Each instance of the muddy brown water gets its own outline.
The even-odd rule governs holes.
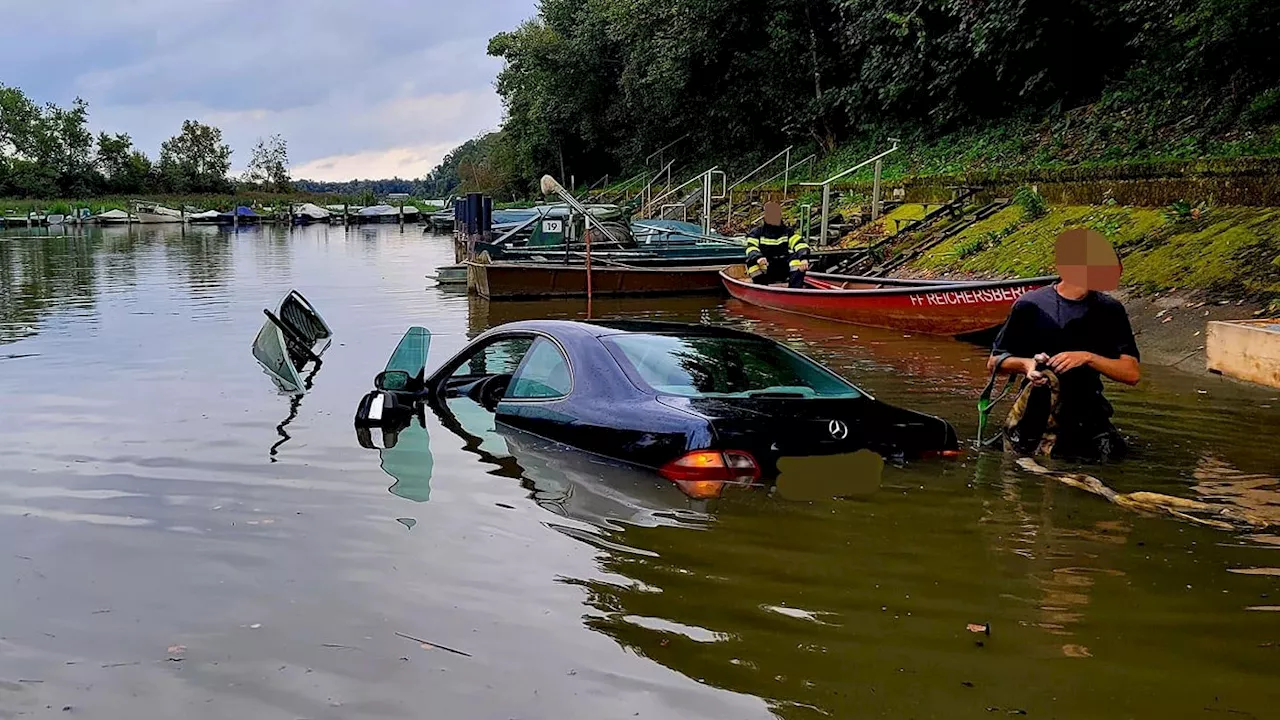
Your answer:
[[[987,718],[1274,717],[1280,702],[1280,538],[1265,531],[1225,532],[1127,510],[1020,470],[998,454],[886,467],[879,481],[850,499],[800,502],[756,492],[733,493],[713,506],[693,506],[651,478],[498,432],[470,407],[447,425],[434,415],[404,433],[400,454],[361,449],[352,430],[353,409],[407,325],[430,327],[436,364],[485,327],[518,318],[582,316],[581,301],[491,304],[435,287],[422,277],[452,257],[447,239],[391,228],[219,229],[133,228],[6,233],[0,251],[0,718],[51,716],[237,718],[854,718]],[[1235,504],[1280,520],[1280,393],[1150,367],[1139,389],[1109,388],[1121,426],[1134,437],[1135,459],[1094,472],[1120,491],[1147,490]],[[981,347],[779,315],[717,298],[597,301],[595,314],[725,323],[771,335],[819,358],[882,399],[943,415],[972,436],[974,396],[984,381]],[[337,333],[309,394],[296,405],[276,391],[248,353],[263,314],[291,287],[306,293]],[[468,654],[420,645],[397,632]]]

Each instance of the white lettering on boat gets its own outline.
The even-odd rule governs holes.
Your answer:
[[[987,288],[973,290],[934,292],[910,295],[912,306],[933,306],[964,305],[994,303],[1011,303],[1034,287],[1029,285],[1009,287]]]

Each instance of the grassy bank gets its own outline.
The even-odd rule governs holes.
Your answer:
[[[1123,285],[1142,294],[1180,290],[1221,297],[1275,304],[1280,300],[1280,208],[1233,207],[1156,209],[1138,207],[1083,205],[1048,206],[1039,217],[1015,203],[992,216],[969,227],[926,252],[910,266],[913,271],[929,275],[969,275],[983,277],[1031,276],[1052,273],[1054,265],[1054,238],[1066,228],[1089,226],[1110,238],[1124,261]]]

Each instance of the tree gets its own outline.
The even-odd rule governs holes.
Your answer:
[[[124,133],[113,135],[99,133],[97,140],[97,149],[95,163],[97,171],[102,175],[103,185],[107,191],[117,193],[136,193],[146,191],[151,181],[152,163],[144,153],[133,148],[130,136]]]
[[[285,193],[292,190],[286,141],[280,134],[271,135],[265,142],[260,137],[253,150],[250,161],[242,178],[242,182],[258,186],[269,191]]]
[[[35,130],[40,120],[40,108],[28,98],[22,90],[0,84],[0,159],[11,158],[17,155],[25,155],[31,151]]]
[[[519,195],[524,192],[532,177],[524,178],[517,173],[514,164],[514,156],[507,135],[501,132],[483,134],[472,139],[450,152],[432,172],[420,182],[420,192],[424,197],[443,198],[461,192],[479,191],[484,192],[508,192]]]
[[[162,144],[158,166],[159,175],[167,190],[175,192],[226,192],[231,184],[228,175],[230,170],[232,149],[223,142],[221,129],[188,119],[183,124],[182,131]]]
[[[0,192],[29,197],[78,197],[90,194],[97,184],[92,165],[93,136],[87,129],[88,105],[78,97],[68,109],[50,103],[40,108],[19,89],[0,85],[0,178],[3,182]]]

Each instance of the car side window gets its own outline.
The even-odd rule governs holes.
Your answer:
[[[505,399],[542,399],[563,397],[569,394],[572,384],[570,369],[567,360],[556,344],[544,338],[539,338],[534,341],[527,354],[524,364],[512,379],[510,386],[505,395]]]
[[[534,339],[529,337],[518,337],[499,340],[488,344],[478,350],[459,366],[451,377],[462,377],[492,375],[510,375],[519,367],[520,363],[532,346]]]

